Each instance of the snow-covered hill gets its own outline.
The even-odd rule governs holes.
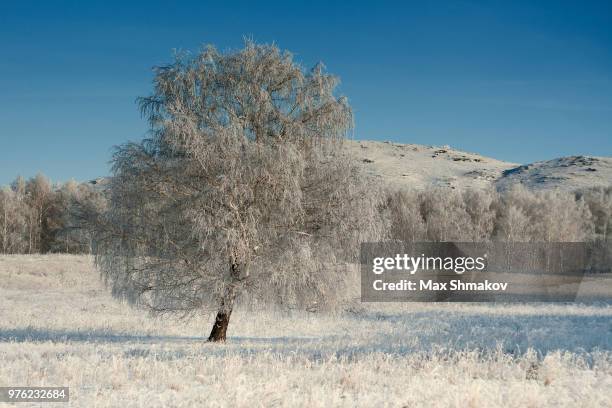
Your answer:
[[[401,188],[413,188],[420,189],[430,186],[457,188],[484,188],[492,185],[500,189],[506,189],[515,184],[520,183],[531,189],[555,189],[572,190],[595,186],[606,186],[612,184],[612,157],[572,156],[524,165],[501,161],[476,154],[460,151],[447,146],[442,147],[372,141],[358,141],[350,140],[347,145],[350,152],[359,163],[365,173],[388,185]]]
[[[503,175],[497,182],[498,187],[504,189],[516,183],[520,183],[531,189],[550,189],[555,188],[569,190],[579,189],[602,185],[606,186],[612,184],[612,158],[608,157],[574,156],[569,156],[546,161],[542,161],[516,167],[504,171]]]

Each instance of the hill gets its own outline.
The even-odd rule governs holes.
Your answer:
[[[454,149],[448,146],[441,147],[412,144],[401,144],[392,142],[362,141],[351,140],[348,144],[349,151],[366,174],[392,187],[421,189],[431,186],[458,188],[485,188],[491,186],[504,190],[515,184],[522,184],[528,188],[536,190],[554,189],[573,190],[596,186],[606,186],[612,184],[612,157],[571,156],[522,165],[503,161]]]

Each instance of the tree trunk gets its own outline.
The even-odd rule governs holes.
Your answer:
[[[225,342],[227,330],[234,303],[237,293],[236,283],[243,279],[242,274],[246,272],[248,275],[248,269],[245,265],[234,262],[231,262],[230,267],[230,271],[233,282],[228,287],[224,296],[221,300],[220,306],[216,316],[214,324],[208,340],[210,342]]]
[[[228,310],[222,306],[218,312],[212,330],[208,339],[209,342],[226,342],[226,335],[232,310],[230,309]]]
[[[235,296],[235,288],[230,285],[225,295],[222,299],[215,320],[212,330],[208,339],[209,342],[225,342],[227,330],[231,314],[232,313]]]
[[[212,330],[208,339],[209,342],[225,342],[227,330],[231,314],[233,309],[233,305],[235,297],[235,287],[230,286],[227,291],[225,296],[222,300],[218,311],[215,320]]]

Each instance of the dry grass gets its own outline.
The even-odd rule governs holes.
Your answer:
[[[612,306],[559,305],[409,304],[366,305],[338,315],[292,312],[238,310],[234,313],[227,345],[213,345],[204,343],[212,322],[211,316],[185,321],[155,318],[113,300],[102,285],[88,257],[58,255],[54,256],[0,256],[0,385],[54,385],[71,387],[71,406],[103,407],[222,406],[521,406],[612,406]]]

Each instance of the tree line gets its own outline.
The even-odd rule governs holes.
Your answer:
[[[424,190],[360,189],[352,194],[368,195],[372,205],[345,207],[346,211],[340,212],[331,208],[324,211],[317,207],[295,231],[301,240],[317,233],[325,222],[347,222],[358,230],[367,222],[368,234],[350,239],[333,235],[340,249],[344,248],[345,260],[353,259],[358,240],[374,237],[381,240],[478,242],[500,241],[515,242],[562,242],[595,241],[607,246],[612,234],[612,187],[596,187],[575,192],[561,191],[530,191],[518,185],[506,191],[471,189],[428,188]],[[175,297],[164,296],[154,301],[153,308],[188,311],[195,308],[190,302],[197,304],[200,290],[187,294],[175,288],[191,289],[193,278],[173,264],[178,261],[189,268],[195,257],[188,252],[196,247],[188,233],[191,224],[159,204],[159,195],[167,196],[166,187],[155,192],[157,198],[153,199],[146,190],[133,191],[137,185],[150,185],[127,178],[112,179],[102,188],[74,181],[53,184],[45,175],[39,174],[27,180],[18,176],[11,184],[0,189],[0,254],[64,253],[101,255],[114,251],[149,251],[154,241],[160,246],[148,255],[156,265],[156,277]],[[325,276],[330,260],[325,258],[318,266],[311,256],[320,257],[326,250],[313,244],[311,255],[301,253],[298,245],[281,244],[279,237],[275,244],[276,258],[284,258],[283,268],[273,280],[280,291],[274,295],[279,299],[295,299],[305,292],[292,288],[292,281],[303,277],[304,270],[322,270],[315,277]],[[128,282],[118,275],[110,278],[115,296],[136,295],[134,302],[141,303],[140,297],[151,287],[145,285],[132,288],[135,282]],[[211,335],[212,340],[224,340],[231,311],[221,298],[222,305]],[[326,295],[343,285],[337,279],[327,285],[311,289]],[[319,203],[331,194],[324,187],[316,197]],[[249,276],[248,268],[246,274],[231,278],[240,282]],[[130,268],[142,269],[142,262],[129,263]],[[127,207],[117,207],[115,193]],[[224,213],[220,205],[211,216]],[[307,293],[302,301],[307,302],[314,296]],[[327,281],[313,279],[308,285]],[[170,246],[177,253],[169,252],[163,246]],[[335,200],[343,200],[346,196],[337,194]],[[250,292],[259,292],[255,287],[249,287]],[[167,304],[168,298],[179,306]],[[192,206],[206,205],[203,201]],[[369,213],[363,208],[375,210]],[[181,189],[178,182],[174,188]],[[151,218],[149,212],[157,213]]]
[[[95,189],[90,183],[79,183],[73,180],[67,182],[54,184],[44,174],[40,173],[27,180],[19,176],[8,186],[0,187],[0,253],[5,254],[70,253],[90,253],[92,249],[92,232],[86,226],[89,209],[97,208],[101,209],[105,201],[103,194]]]
[[[612,187],[595,187],[574,192],[558,191],[530,191],[518,185],[508,191],[500,192],[493,188],[481,190],[472,189],[456,190],[445,188],[433,188],[422,190],[389,190],[385,192],[386,200],[378,207],[385,231],[381,238],[411,241],[442,241],[485,242],[489,241],[538,242],[610,241],[612,234]],[[108,204],[103,190],[89,183],[79,183],[73,180],[54,184],[42,173],[27,180],[19,176],[11,184],[0,189],[0,254],[68,253],[92,253],[92,233],[90,226],[97,213]]]
[[[389,193],[385,210],[390,223],[388,238],[409,241],[432,241],[479,242],[496,241],[519,242],[556,242],[609,241],[612,230],[612,187],[596,187],[575,192],[559,191],[531,191],[518,185],[507,191],[499,192],[492,188],[487,190],[476,190],[468,189],[463,191],[437,188],[420,191],[400,191]]]

